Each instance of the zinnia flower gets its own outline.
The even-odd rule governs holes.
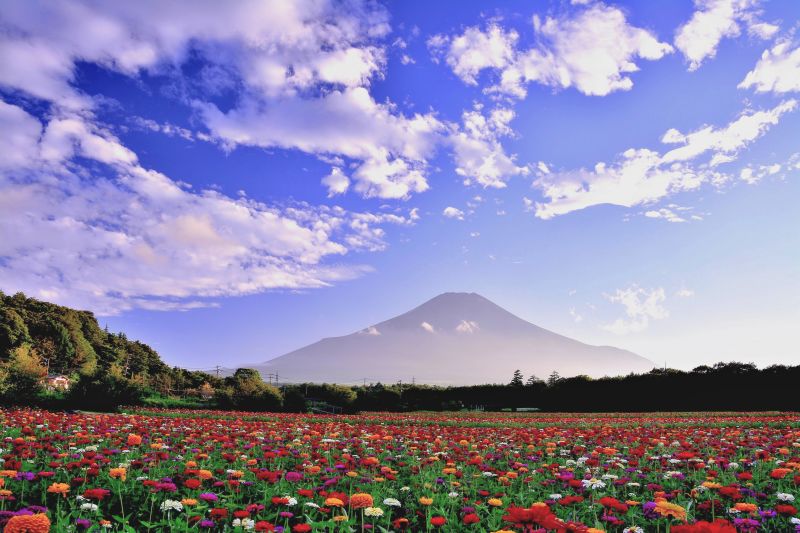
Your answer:
[[[51,525],[49,518],[44,514],[35,514],[31,515],[20,515],[14,516],[5,524],[4,533],[49,533]]]
[[[374,501],[372,495],[365,493],[355,493],[350,498],[350,504],[353,509],[359,509],[373,506]]]

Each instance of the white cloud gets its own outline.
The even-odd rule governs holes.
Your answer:
[[[694,296],[695,292],[692,290],[684,287],[680,289],[674,294],[678,297],[683,298],[690,298]]]
[[[351,177],[355,182],[355,190],[366,197],[405,198],[414,193],[425,191],[428,187],[424,172],[427,160],[444,132],[444,125],[431,114],[410,117],[394,114],[390,106],[375,102],[364,87],[357,87],[329,93],[319,98],[311,99],[292,98],[267,104],[251,101],[224,113],[212,104],[197,104],[213,135],[225,143],[265,147],[295,148],[313,154],[332,154],[341,155],[358,161]]]
[[[676,223],[681,223],[687,220],[673,210],[669,208],[661,208],[656,210],[649,210],[644,213],[645,216],[649,218],[663,219],[669,222]]]
[[[741,24],[745,24],[750,35],[765,39],[771,38],[778,30],[777,26],[762,22],[757,17],[760,0],[695,0],[696,9],[690,20],[676,30],[675,45],[684,55],[689,63],[689,70],[696,70],[708,58],[713,58],[722,39],[736,37],[741,33]]]
[[[448,65],[467,83],[476,84],[476,77],[483,69],[490,69],[498,74],[497,83],[486,91],[522,98],[526,96],[526,84],[534,82],[556,88],[573,88],[585,94],[603,96],[617,90],[629,90],[633,84],[629,74],[638,70],[636,59],[656,60],[673,51],[669,44],[661,42],[649,31],[628,24],[624,13],[618,8],[596,3],[569,15],[547,18],[543,21],[534,15],[533,23],[540,44],[528,50],[516,50],[518,34],[511,30],[505,31],[496,23],[490,25],[485,31],[471,26],[463,34],[450,38],[439,36],[430,44],[435,54],[444,54]]]
[[[434,333],[435,329],[430,323],[423,321],[420,325],[422,329],[430,333]]]
[[[375,326],[371,326],[361,331],[358,333],[364,335],[369,336],[377,336],[381,335],[381,333]]]
[[[734,160],[740,151],[765,133],[772,126],[778,123],[781,116],[796,109],[796,100],[788,100],[771,109],[763,111],[749,111],[722,128],[706,126],[686,135],[672,128],[663,135],[662,143],[681,145],[663,154],[647,149],[628,149],[612,164],[600,162],[591,170],[581,169],[540,175],[535,183],[547,201],[535,203],[536,216],[546,219],[595,205],[608,204],[629,207],[653,202],[677,192],[696,189],[704,183],[711,183],[718,186],[728,181],[728,176],[714,169],[719,165]],[[533,209],[533,202],[525,198],[526,209]],[[707,161],[695,161],[701,156],[707,156]]]
[[[612,323],[603,326],[603,329],[619,335],[641,331],[647,328],[651,320],[663,319],[669,316],[668,311],[662,305],[666,299],[665,290],[661,288],[646,290],[634,284],[624,289],[617,289],[614,294],[604,296],[611,302],[621,304],[625,309],[625,318],[619,318]]]
[[[780,173],[783,168],[781,164],[776,163],[769,165],[761,165],[755,166],[749,165],[741,169],[739,175],[739,179],[750,185],[753,185],[759,182],[764,178],[768,176],[772,176]]]
[[[479,326],[477,322],[473,321],[463,320],[455,327],[457,333],[470,334],[474,333],[479,330]]]
[[[572,317],[575,323],[579,323],[583,321],[583,316],[578,313],[574,307],[571,307],[569,311],[570,316]]]
[[[457,208],[450,206],[443,209],[442,215],[448,218],[453,218],[459,220],[464,220],[464,212]]]
[[[330,173],[321,179],[321,183],[327,187],[329,192],[328,195],[330,197],[345,193],[348,189],[350,185],[350,180],[339,167],[333,167]]]
[[[509,108],[497,108],[484,115],[482,106],[476,105],[472,110],[464,112],[462,116],[463,127],[451,134],[449,140],[453,147],[457,174],[464,177],[465,185],[477,184],[485,188],[504,188],[511,177],[519,175],[527,175],[529,168],[515,164],[515,156],[506,154],[498,139],[513,134],[510,125],[515,113]]]
[[[488,68],[503,69],[513,61],[518,34],[514,31],[505,31],[498,23],[491,23],[484,32],[476,27],[469,27],[461,35],[450,38],[440,35],[433,36],[428,42],[429,48],[437,55],[444,55],[446,63],[450,66],[454,73],[466,83],[473,85],[477,84],[476,76],[483,70]]]
[[[132,308],[163,309],[190,308],[211,303],[196,299],[248,294],[269,290],[319,287],[362,274],[365,267],[327,262],[352,250],[376,250],[384,247],[382,224],[411,224],[408,218],[390,214],[350,213],[338,207],[313,207],[305,204],[271,206],[242,197],[235,199],[210,190],[191,192],[163,174],[140,166],[137,156],[88,116],[66,112],[57,114],[44,123],[18,106],[2,103],[0,107],[0,144],[24,147],[12,157],[6,151],[0,159],[0,268],[0,286],[109,315]]]
[[[739,84],[739,88],[753,88],[758,92],[772,92],[780,94],[800,91],[800,46],[792,48],[790,41],[782,41],[772,48],[765,51],[756,65],[746,76],[744,80]]]
[[[378,4],[356,0],[343,9],[335,2],[317,0],[277,3],[242,2],[233,6],[177,1],[165,6],[148,2],[101,4],[78,1],[68,4],[36,4],[14,1],[3,7],[3,23],[7,30],[0,39],[0,59],[6,67],[0,74],[0,84],[75,110],[91,110],[94,101],[73,86],[76,63],[84,60],[135,78],[145,71],[156,74],[176,73],[191,55],[201,56],[205,64],[200,80],[184,79],[180,95],[195,106],[213,138],[229,150],[240,145],[299,150],[323,158],[330,156],[345,157],[356,167],[348,177],[354,182],[353,190],[367,197],[404,198],[427,189],[426,162],[448,131],[432,113],[405,116],[390,102],[376,103],[367,90],[372,81],[385,73],[385,46],[379,41],[389,34],[388,12]],[[208,98],[221,90],[235,88],[238,94],[235,107],[222,111]]]

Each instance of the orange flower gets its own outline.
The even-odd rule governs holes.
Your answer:
[[[487,500],[487,504],[490,506],[495,507],[499,507],[503,505],[503,503],[501,499],[497,498],[491,498]]]
[[[117,478],[121,480],[121,481],[125,481],[126,479],[127,472],[126,468],[119,467],[121,468],[111,468],[109,471],[109,476],[112,478]]]
[[[325,506],[330,507],[343,507],[344,504],[342,500],[338,498],[332,497],[328,497],[330,498],[326,498],[325,503],[324,501]]]
[[[51,524],[49,518],[44,514],[36,514],[32,515],[20,515],[12,517],[7,523],[4,529],[4,533],[49,533]]]
[[[737,511],[750,513],[752,514],[757,512],[758,508],[756,504],[741,502],[739,502],[734,505],[734,507]]]
[[[685,521],[686,519],[686,510],[682,507],[676,504],[671,503],[665,500],[658,500],[654,511],[658,514],[664,517],[673,517],[677,519]]]
[[[52,483],[47,489],[47,493],[60,494],[65,497],[69,491],[69,485],[66,483]]]
[[[353,509],[357,509],[369,507],[372,507],[374,502],[373,498],[370,494],[364,493],[355,493],[350,498],[350,504]]]
[[[211,471],[207,470],[202,470],[202,469],[198,471],[197,476],[201,479],[205,480],[210,479],[213,477],[213,473]]]
[[[142,442],[142,438],[140,435],[134,434],[129,434],[127,438],[127,445],[130,446],[137,446],[141,444]]]
[[[433,499],[428,497],[419,497],[419,503],[424,506],[428,506],[432,504],[433,503]]]

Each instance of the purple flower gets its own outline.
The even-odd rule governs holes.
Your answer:
[[[204,501],[211,502],[217,501],[218,499],[217,495],[213,493],[201,493],[198,497],[200,499]]]
[[[87,529],[92,526],[91,525],[91,521],[86,519],[84,519],[80,518],[75,520],[75,524],[78,529],[86,530]]]
[[[295,471],[291,471],[286,473],[284,477],[286,481],[292,482],[296,482],[302,480],[303,476],[303,474]]]

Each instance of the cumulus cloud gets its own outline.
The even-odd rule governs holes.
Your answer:
[[[674,129],[668,130],[661,139],[664,144],[678,146],[663,153],[648,149],[627,149],[611,164],[600,162],[594,168],[540,174],[535,183],[547,201],[535,203],[526,198],[526,209],[535,210],[536,216],[546,219],[595,205],[609,204],[627,207],[651,203],[675,193],[695,189],[706,183],[720,185],[728,181],[729,176],[716,170],[717,166],[735,160],[739,152],[766,132],[780,120],[781,116],[797,109],[796,100],[787,100],[768,110],[746,112],[724,127],[706,126],[686,134]],[[702,155],[706,160],[697,161]]]
[[[333,167],[330,173],[321,179],[321,183],[327,187],[329,192],[328,195],[330,197],[345,193],[348,189],[350,185],[350,180],[346,174],[338,167]]]
[[[444,217],[460,220],[464,220],[464,212],[457,208],[450,206],[444,208],[442,213]]]
[[[192,104],[209,132],[201,134],[230,150],[241,145],[299,150],[320,157],[334,156],[347,158],[355,167],[349,178],[355,185],[351,189],[367,197],[404,198],[429,188],[425,175],[428,158],[450,130],[431,113],[405,116],[390,102],[376,102],[367,91],[373,80],[383,76],[386,59],[382,39],[390,33],[386,8],[371,2],[353,1],[343,10],[335,2],[310,0],[294,2],[242,2],[232,6],[201,4],[185,0],[165,6],[148,1],[117,4],[99,4],[79,1],[66,4],[41,4],[13,1],[4,6],[2,21],[7,30],[0,38],[0,59],[6,67],[0,75],[0,84],[78,111],[92,108],[93,100],[73,86],[77,62],[90,62],[135,78],[144,72],[163,74],[178,72],[190,56],[201,57],[205,65],[197,79],[190,79],[180,94],[185,101]],[[213,101],[214,94],[236,88],[235,106],[221,110]],[[331,193],[340,195],[344,180],[339,175]],[[218,23],[224,14],[225,24]]]
[[[559,89],[574,88],[584,94],[602,96],[618,90],[630,90],[634,84],[629,75],[638,70],[637,59],[657,60],[673,51],[668,43],[660,42],[652,32],[629,24],[623,10],[599,2],[588,6],[581,6],[576,12],[544,19],[534,16],[533,21],[539,44],[527,50],[518,49],[518,34],[512,30],[504,30],[496,23],[491,24],[484,30],[474,27],[467,28],[463,34],[454,37],[438,36],[428,43],[435,57],[444,57],[445,61],[464,82],[474,85],[481,71],[487,69],[497,74],[496,83],[486,89],[487,92],[522,98],[527,95],[526,85],[533,82]]]
[[[423,321],[420,325],[422,329],[430,333],[434,333],[435,332],[435,328],[430,323]]]
[[[758,92],[773,92],[779,94],[800,91],[800,46],[792,47],[791,41],[783,41],[764,52],[754,68],[748,73],[743,81],[739,84],[739,88],[751,88]]]
[[[381,333],[375,326],[371,326],[359,332],[359,333],[363,335],[370,336],[377,336],[381,335]]]
[[[616,319],[613,323],[604,325],[603,329],[619,335],[642,331],[647,328],[651,320],[663,319],[669,316],[667,309],[663,306],[666,296],[663,288],[645,289],[635,284],[623,289],[617,289],[613,294],[605,295],[610,302],[622,305],[625,311],[625,317]]]
[[[466,334],[470,334],[474,333],[479,330],[479,326],[477,322],[473,321],[463,320],[455,328],[457,333]]]
[[[498,23],[492,23],[484,30],[474,27],[467,28],[463,34],[450,38],[440,35],[436,35],[429,39],[428,45],[436,57],[443,56],[446,62],[457,76],[467,83],[473,85],[477,84],[477,77],[482,70],[490,68],[503,69],[512,63],[516,54],[517,32],[512,30],[506,31]]]
[[[758,20],[760,0],[695,0],[695,11],[689,21],[677,28],[674,45],[683,53],[689,64],[689,70],[696,70],[708,58],[713,58],[716,54],[719,44],[723,39],[737,37],[741,32],[742,24],[746,27],[750,35],[758,38],[769,39],[779,30],[777,26]]]
[[[0,285],[103,314],[112,314],[136,307],[151,309],[178,309],[210,304],[198,299],[247,294],[273,289],[292,289],[318,287],[360,275],[366,267],[327,262],[352,250],[378,250],[384,246],[382,224],[411,224],[410,218],[387,214],[351,213],[337,207],[301,205],[271,206],[242,197],[235,199],[211,190],[192,192],[162,173],[143,167],[135,154],[89,116],[61,111],[44,122],[20,107],[3,101],[0,105],[0,144],[19,147],[17,152],[0,155],[0,273]]]
[[[526,175],[529,171],[528,167],[516,165],[515,156],[506,154],[500,142],[500,138],[512,135],[510,124],[514,117],[513,109],[499,107],[485,114],[482,105],[476,104],[472,110],[466,111],[462,114],[463,127],[451,133],[450,142],[453,147],[456,173],[464,178],[465,185],[477,184],[485,188],[504,188],[509,179],[518,175]]]
[[[758,166],[749,165],[741,169],[739,175],[739,179],[748,184],[753,185],[759,182],[766,177],[775,175],[781,172],[783,166],[778,163],[767,165],[756,165]]]

